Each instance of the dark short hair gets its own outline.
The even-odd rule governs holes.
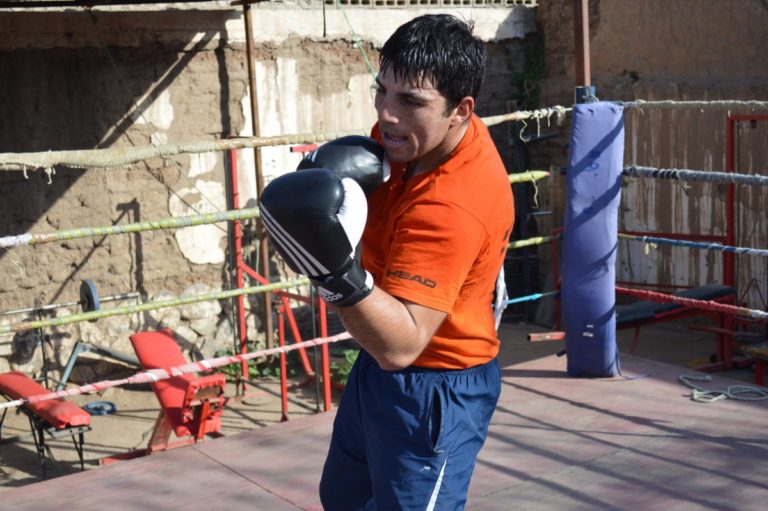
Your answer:
[[[380,53],[380,72],[386,72],[390,67],[396,79],[418,84],[428,78],[437,90],[447,99],[449,109],[455,107],[465,96],[470,96],[477,101],[485,73],[486,65],[485,43],[472,33],[474,26],[473,22],[466,22],[447,14],[431,14],[417,17],[400,26],[385,43]]]

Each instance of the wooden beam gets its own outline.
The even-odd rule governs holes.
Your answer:
[[[250,2],[246,1],[243,6],[246,35],[247,68],[250,93],[250,101],[253,136],[260,137],[260,132],[257,87],[255,75],[255,52],[254,48],[252,14]],[[271,281],[267,235],[262,221],[258,222],[260,272],[267,280]],[[263,307],[264,312],[263,323],[265,331],[266,347],[270,350],[274,345],[274,332],[272,316],[272,293],[263,293]],[[259,148],[254,147],[254,159],[256,179],[257,197],[261,197],[264,187],[260,152]]]
[[[554,331],[553,332],[535,333],[528,333],[528,341],[532,342],[553,341],[565,341],[565,331]]]

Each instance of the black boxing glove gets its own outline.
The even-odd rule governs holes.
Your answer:
[[[329,169],[342,178],[348,177],[354,179],[361,187],[368,197],[379,185],[388,180],[390,173],[390,166],[383,147],[373,138],[355,135],[342,137],[325,143],[309,154],[299,163],[297,170],[324,168]]]
[[[308,276],[317,289],[320,296],[332,305],[341,307],[354,305],[373,291],[373,277],[355,261],[355,249],[362,235],[367,216],[367,200],[361,187],[353,179],[340,177],[333,171],[326,169],[308,169],[300,172],[289,173],[272,180],[263,191],[259,205],[260,214],[272,243],[293,271]]]

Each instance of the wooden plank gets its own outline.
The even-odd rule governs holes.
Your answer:
[[[554,332],[532,333],[527,334],[528,342],[554,341],[565,341],[565,331],[552,331]]]

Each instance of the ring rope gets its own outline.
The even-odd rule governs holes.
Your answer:
[[[507,305],[530,301],[534,301],[548,296],[560,295],[560,291],[548,291],[550,292],[536,293],[532,294],[507,300]]]
[[[353,338],[348,332],[344,332],[330,337],[312,339],[294,344],[235,355],[228,355],[185,364],[165,369],[153,369],[140,372],[126,378],[114,380],[107,380],[44,394],[40,394],[5,402],[0,404],[0,410],[48,400],[98,392],[121,385],[152,383],[162,380],[186,374],[201,372],[238,362],[320,345],[332,343]]]
[[[128,224],[98,227],[75,228],[47,233],[33,234],[29,233],[0,237],[0,248],[8,248],[92,237],[98,237],[110,235],[143,232],[157,230],[182,228],[186,227],[210,224],[226,221],[231,221],[258,218],[259,214],[258,208],[244,208],[244,209],[169,218]],[[533,182],[550,176],[549,171],[534,170],[521,173],[509,174],[509,183]]]
[[[14,236],[0,237],[0,248],[5,248],[84,238],[119,234],[143,232],[155,230],[179,228],[209,224],[227,221],[250,219],[259,217],[258,208],[245,208],[238,210],[234,210],[179,217],[174,217],[158,220],[111,226],[83,228],[75,228],[48,233],[32,234],[28,233]]]
[[[355,47],[357,47],[361,53],[365,63],[371,76],[372,83],[375,83],[376,79],[376,72],[368,57],[367,53],[364,48],[361,40],[351,22],[346,9],[339,0],[335,2],[337,9],[341,10],[347,24],[352,34]]]
[[[636,177],[646,177],[676,179],[682,181],[697,181],[751,185],[768,186],[768,175],[752,175],[727,172],[703,171],[684,169],[664,169],[641,166],[628,166],[623,169],[622,175]]]
[[[12,323],[0,326],[0,334],[22,332],[36,329],[77,323],[115,316],[124,315],[180,306],[207,301],[221,300],[243,295],[251,295],[305,285],[310,282],[306,277],[293,280],[239,289],[235,289],[161,301],[144,303],[67,315],[55,318],[24,322]]]
[[[755,319],[768,320],[768,312],[711,301],[693,299],[669,294],[650,291],[627,288],[616,286],[615,290],[620,293],[643,298],[659,303],[674,303],[699,309],[725,313],[748,317]]]
[[[650,244],[662,244],[720,251],[759,256],[765,257],[768,256],[768,249],[758,249],[725,245],[718,243],[708,243],[649,236],[632,235],[620,233],[617,235],[621,239],[640,241]]]
[[[680,101],[672,100],[661,100],[655,101],[636,100],[632,101],[621,101],[615,102],[621,105],[626,109],[634,108],[643,109],[647,108],[662,109],[735,109],[741,108],[750,109],[768,109],[768,101],[744,100],[713,100],[709,101],[703,100]]]
[[[266,137],[242,137],[218,140],[192,141],[174,144],[139,146],[127,148],[113,148],[82,150],[50,151],[22,153],[0,153],[0,171],[23,171],[26,177],[26,171],[41,169],[50,169],[59,165],[77,169],[119,167],[158,157],[168,157],[180,154],[194,154],[239,149],[324,142],[349,135],[370,135],[370,130],[349,130],[332,132],[285,135]],[[558,111],[568,111],[561,106],[531,112],[521,111],[481,119],[490,126],[504,122],[529,118],[542,118],[548,115],[559,115]]]
[[[573,108],[567,108],[560,105],[556,106],[528,111],[521,111],[481,118],[487,127],[489,127],[506,122],[515,121],[524,121],[530,119],[538,121],[545,119],[549,122],[551,117],[555,117],[557,125],[561,125],[564,121],[566,113],[571,112]]]
[[[540,245],[550,243],[555,240],[559,238],[559,236],[541,236],[537,237],[528,238],[523,240],[517,240],[509,243],[507,248],[511,250],[522,248],[524,247]]]
[[[186,153],[190,154],[259,147],[302,144],[327,141],[347,135],[369,135],[369,130],[353,130],[351,131],[286,135],[267,137],[245,137],[222,140],[181,142],[177,144],[155,145],[126,148],[114,148],[85,150],[51,151],[24,153],[0,153],[0,171],[24,171],[43,169],[50,173],[56,165],[82,169],[94,167],[106,168],[127,165],[157,157],[165,157]],[[626,102],[616,102],[627,108],[735,108],[768,108],[768,102],[728,100],[712,101],[651,101],[637,100]],[[505,122],[532,119],[539,120],[556,116],[558,124],[562,122],[566,113],[573,109],[560,106],[529,111],[522,111],[482,118],[488,127]]]
[[[709,382],[713,379],[708,375],[699,376],[685,375],[680,375],[677,380],[691,389],[691,400],[704,403],[709,403],[728,398],[737,400],[752,401],[756,401],[768,399],[768,392],[756,386],[738,385],[729,386],[723,390],[706,390],[693,383],[694,381]]]
[[[328,141],[348,135],[368,135],[369,131],[357,130],[348,131],[274,136],[270,137],[246,137],[207,141],[192,141],[175,144],[140,146],[125,148],[117,148],[20,153],[8,153],[0,154],[0,171],[25,171],[62,165],[67,167],[84,169],[93,167],[106,168],[124,166],[157,157],[166,157],[182,154],[192,154],[250,148],[311,143]]]
[[[523,172],[515,173],[508,174],[508,178],[509,182],[513,184],[517,183],[528,182],[532,182],[534,183],[539,180],[546,178],[550,176],[550,172],[541,170],[528,170]]]

